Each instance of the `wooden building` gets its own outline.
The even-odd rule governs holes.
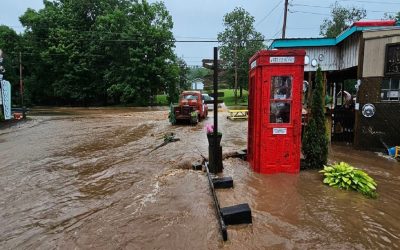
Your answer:
[[[383,149],[385,143],[389,146],[400,145],[400,25],[391,19],[387,21],[364,21],[356,22],[348,29],[335,38],[314,38],[276,39],[271,45],[272,49],[300,48],[306,50],[304,77],[312,88],[316,70],[319,64],[323,72],[324,86],[327,97],[327,112],[332,115],[332,122],[331,137],[332,141],[344,141],[348,143],[353,143],[356,148],[375,150]]]

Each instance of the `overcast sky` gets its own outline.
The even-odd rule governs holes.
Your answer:
[[[174,33],[176,40],[198,40],[203,38],[215,40],[219,32],[223,31],[223,27],[222,22],[224,14],[228,13],[238,6],[242,7],[255,17],[255,29],[260,32],[268,39],[275,38],[279,38],[281,35],[284,7],[284,0],[166,0],[165,3],[174,20]],[[319,36],[319,27],[323,19],[329,17],[330,10],[329,6],[335,2],[334,0],[314,1],[316,0],[289,0],[290,5],[289,9],[287,25],[286,37],[315,37]],[[43,7],[43,0],[0,0],[0,24],[4,24],[13,28],[19,32],[23,30],[19,21],[19,17],[24,13],[27,8],[32,8],[37,10]],[[380,19],[387,12],[392,13],[400,11],[400,0],[342,0],[338,2],[344,7],[353,6],[362,7],[367,9],[367,19]],[[212,48],[218,44],[206,43],[176,43],[176,50],[177,55],[184,58],[188,65],[200,65],[203,58],[212,58]]]

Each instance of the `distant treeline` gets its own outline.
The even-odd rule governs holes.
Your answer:
[[[41,105],[99,105],[118,104],[149,105],[153,104],[155,95],[161,92],[167,94],[170,101],[175,101],[181,89],[189,88],[186,77],[188,68],[184,61],[174,54],[174,38],[172,33],[173,23],[172,18],[163,3],[150,3],[146,1],[116,0],[57,0],[44,2],[45,7],[38,11],[29,8],[19,19],[25,30],[21,35],[9,27],[0,25],[0,47],[5,55],[6,79],[13,83],[13,104],[19,104],[19,55],[22,59],[24,86],[24,96],[26,103]]]

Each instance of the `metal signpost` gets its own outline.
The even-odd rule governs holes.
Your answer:
[[[213,81],[214,95],[213,93],[214,99],[214,129],[211,142],[209,139],[209,154],[210,168],[211,172],[215,174],[217,173],[221,173],[223,168],[222,159],[222,147],[220,146],[220,142],[223,134],[218,133],[218,48],[214,46],[214,58],[213,63],[214,77]]]

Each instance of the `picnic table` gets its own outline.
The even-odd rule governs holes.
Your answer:
[[[246,109],[242,109],[240,110],[228,110],[228,115],[227,119],[235,120],[236,119],[248,119],[248,110]]]

